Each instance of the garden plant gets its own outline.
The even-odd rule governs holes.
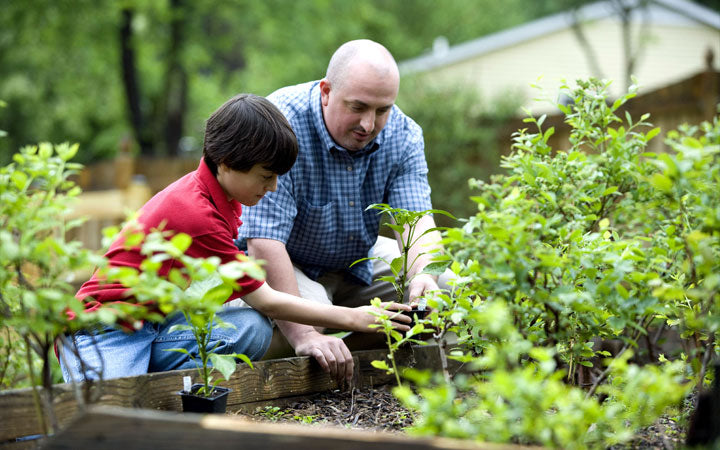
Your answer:
[[[421,413],[411,432],[491,441],[540,444],[558,448],[601,448],[630,439],[635,431],[667,413],[682,421],[684,414],[674,409],[692,388],[700,388],[713,378],[706,369],[718,351],[716,337],[720,308],[720,125],[717,120],[667,133],[667,152],[648,152],[647,143],[661,132],[649,124],[647,114],[635,121],[622,107],[635,96],[635,87],[614,102],[608,101],[607,82],[592,79],[578,82],[576,88],[561,86],[572,102],[559,105],[571,130],[567,149],[553,149],[547,144],[554,128],[543,129],[544,117],[526,119],[533,128],[515,133],[512,153],[503,159],[504,174],[494,176],[489,182],[469,180],[480,193],[472,198],[479,211],[461,227],[446,230],[444,243],[455,277],[453,292],[433,296],[427,301],[432,310],[425,322],[428,327],[455,332],[459,343],[449,355],[479,370],[474,376],[457,376],[452,380],[410,371],[404,373],[418,385],[416,392],[405,386],[395,391],[403,402]],[[677,339],[682,345],[661,347],[666,339]]]
[[[186,354],[196,365],[201,386],[191,394],[206,397],[212,397],[220,379],[213,380],[213,372],[217,370],[227,382],[237,367],[238,358],[252,367],[250,359],[244,354],[219,354],[214,352],[219,343],[211,347],[211,335],[213,330],[235,326],[216,317],[216,313],[230,296],[237,285],[235,281],[247,275],[257,279],[264,279],[264,272],[258,263],[246,256],[222,265],[218,257],[194,258],[185,254],[192,241],[191,237],[183,233],[174,233],[170,231],[154,230],[146,235],[131,223],[127,224],[123,232],[126,245],[140,245],[141,253],[146,257],[138,270],[126,267],[117,267],[106,270],[107,277],[118,281],[127,286],[137,302],[143,304],[153,302],[163,315],[184,314],[187,325],[176,325],[170,328],[170,332],[191,331],[198,345],[198,354],[194,355],[183,348],[168,350]],[[159,275],[161,267],[171,259],[177,262],[166,277]],[[111,236],[117,230],[107,230]]]
[[[368,260],[380,260],[386,263],[390,268],[392,275],[378,278],[378,281],[383,281],[393,284],[397,297],[396,301],[402,303],[406,301],[406,290],[411,280],[409,274],[420,256],[439,252],[438,248],[418,250],[412,261],[410,250],[417,245],[422,238],[428,234],[440,231],[442,227],[432,227],[418,234],[417,229],[418,222],[424,217],[433,214],[440,214],[455,220],[455,217],[446,211],[435,209],[419,211],[411,211],[401,208],[394,208],[387,204],[371,204],[365,210],[378,210],[378,214],[387,214],[392,222],[384,224],[393,231],[396,235],[401,236],[401,247],[399,256],[390,261],[378,256],[362,258],[352,263],[350,267],[360,262]],[[423,271],[427,273],[441,273],[447,266],[446,262],[430,263]]]
[[[365,210],[379,210],[378,214],[386,214],[391,221],[384,224],[394,232],[397,236],[401,236],[401,247],[399,256],[390,261],[382,257],[368,257],[357,260],[351,266],[365,260],[380,260],[389,266],[392,275],[380,277],[377,280],[392,283],[397,296],[396,301],[402,303],[407,301],[406,294],[407,287],[411,280],[410,275],[412,268],[421,256],[429,254],[438,256],[439,248],[423,249],[418,249],[411,260],[411,248],[419,245],[422,238],[428,234],[438,232],[444,228],[438,227],[432,227],[418,234],[417,229],[418,222],[424,217],[433,214],[443,215],[451,219],[456,219],[453,215],[446,211],[437,209],[418,211],[411,211],[401,208],[394,208],[387,204],[372,204]],[[401,346],[412,343],[420,343],[417,338],[420,334],[430,332],[421,323],[415,322],[409,331],[403,334],[393,329],[391,321],[385,316],[381,314],[375,314],[378,318],[378,323],[375,327],[382,328],[387,338],[389,367],[385,361],[373,361],[372,365],[391,374],[395,374],[397,382],[401,386],[401,379],[395,360],[395,353]],[[438,261],[429,263],[421,273],[429,273],[435,275],[441,275],[448,265],[447,258],[438,258]],[[426,309],[426,299],[420,299],[418,308],[412,312],[414,321],[418,321],[418,316],[424,317]],[[380,307],[380,299],[373,299],[371,303],[376,307]]]
[[[83,248],[81,242],[66,240],[66,232],[80,224],[82,220],[65,220],[64,216],[80,190],[70,178],[81,166],[70,161],[79,149],[77,145],[43,143],[38,146],[25,147],[15,154],[12,163],[0,169],[0,329],[2,336],[0,379],[4,387],[32,386],[40,427],[46,435],[56,432],[58,424],[53,405],[53,383],[59,379],[59,368],[54,350],[56,340],[68,341],[66,336],[80,329],[100,328],[104,324],[112,324],[122,319],[131,323],[147,314],[143,309],[124,306],[86,314],[83,304],[74,297],[75,289],[71,283],[76,272],[104,265],[104,259]],[[84,390],[84,396],[77,396],[81,406],[90,399],[90,390]]]

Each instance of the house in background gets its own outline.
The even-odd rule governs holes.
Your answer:
[[[534,115],[558,110],[549,103],[532,101],[541,94],[530,85],[538,85],[546,98],[557,100],[562,79],[567,80],[572,88],[576,79],[585,79],[591,76],[613,80],[610,94],[615,97],[625,92],[628,62],[632,61],[632,73],[638,80],[640,94],[652,92],[688,79],[701,72],[717,72],[720,67],[720,13],[687,0],[607,0],[543,18],[509,29],[450,47],[439,37],[431,53],[398,63],[403,76],[414,74],[431,83],[466,83],[477,88],[484,97],[490,99],[505,93],[519,93]]]

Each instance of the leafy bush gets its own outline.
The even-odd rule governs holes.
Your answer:
[[[614,102],[607,102],[607,81],[579,81],[576,89],[563,85],[574,103],[560,106],[571,129],[568,149],[551,149],[547,143],[555,129],[543,129],[544,117],[526,119],[536,130],[521,130],[513,136],[513,152],[502,160],[507,173],[493,176],[488,183],[474,178],[470,183],[481,192],[473,198],[478,210],[463,226],[446,231],[445,245],[456,276],[453,291],[429,299],[433,311],[425,321],[441,339],[447,332],[457,333],[459,345],[448,355],[481,370],[475,378],[457,378],[453,383],[408,371],[420,387],[415,394],[406,387],[397,391],[401,399],[424,414],[413,430],[422,434],[437,434],[502,442],[538,443],[559,448],[600,447],[627,440],[635,430],[648,424],[681,399],[697,382],[707,381],[706,368],[717,347],[720,270],[720,127],[718,120],[667,134],[668,153],[655,154],[645,151],[648,141],[659,134],[645,115],[635,122],[627,113],[621,118],[622,106],[635,95],[634,89]],[[674,332],[684,339],[685,352],[666,356],[658,352],[657,337]],[[597,344],[613,339],[622,345],[612,354]]]
[[[602,400],[564,382],[564,372],[558,370],[553,357],[555,350],[537,346],[522,336],[513,323],[512,311],[502,300],[492,302],[485,302],[472,312],[470,321],[484,330],[486,338],[492,341],[481,356],[471,362],[480,374],[470,377],[459,374],[452,382],[425,372],[406,370],[403,374],[416,383],[417,393],[407,386],[397,387],[393,392],[404,404],[420,413],[409,433],[419,435],[436,435],[485,441],[536,444],[565,449],[600,448],[628,440],[638,428],[649,425],[667,408],[678,403],[690,385],[683,385],[683,362],[678,361],[658,367],[652,366],[641,367],[627,363],[628,354],[611,362],[609,368],[612,383],[601,387],[606,398]]]
[[[56,339],[63,339],[65,333],[71,333],[80,329],[97,327],[100,322],[112,323],[130,312],[123,308],[91,314],[85,313],[83,304],[74,297],[75,290],[71,283],[74,272],[104,265],[104,259],[83,248],[80,241],[66,241],[65,232],[78,225],[81,220],[65,221],[63,216],[81,190],[68,178],[81,167],[69,161],[77,151],[77,145],[62,144],[55,146],[45,143],[37,146],[25,147],[13,157],[14,162],[0,169],[0,329],[2,333],[2,382],[7,387],[32,386],[41,427],[47,433],[57,429],[57,422],[52,405],[52,383],[57,380],[57,365],[53,351]],[[25,362],[23,367],[17,363],[18,359]],[[39,392],[36,385],[46,388]]]

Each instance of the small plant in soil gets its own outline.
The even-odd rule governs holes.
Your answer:
[[[390,262],[381,257],[369,257],[356,260],[351,266],[360,262],[368,260],[380,260],[386,263],[391,268],[392,276],[379,277],[378,281],[390,282],[394,287],[397,295],[397,302],[401,303],[405,302],[405,293],[408,285],[411,281],[409,275],[418,258],[425,254],[439,251],[436,249],[416,252],[415,256],[411,260],[411,249],[427,234],[439,231],[442,227],[433,227],[418,235],[416,231],[418,222],[424,217],[431,214],[441,214],[454,219],[456,218],[446,211],[435,209],[420,211],[410,211],[400,208],[393,208],[386,204],[371,204],[366,210],[377,209],[379,214],[388,214],[392,222],[384,224],[401,237],[400,255]],[[438,275],[444,271],[448,264],[446,261],[428,264],[422,272]]]
[[[237,367],[237,360],[241,360],[252,367],[250,359],[245,354],[218,354],[210,344],[213,330],[234,326],[219,319],[215,314],[232,294],[237,285],[235,281],[247,275],[257,279],[264,279],[264,273],[260,266],[248,257],[239,256],[237,261],[221,264],[218,257],[194,258],[185,254],[191,243],[191,238],[186,234],[155,230],[145,236],[137,231],[126,232],[134,243],[142,241],[141,251],[146,257],[138,272],[130,268],[114,268],[108,271],[108,277],[122,282],[140,303],[155,302],[163,315],[183,314],[187,323],[171,327],[170,332],[191,331],[197,342],[198,356],[182,348],[166,350],[182,353],[188,356],[196,365],[201,386],[193,394],[206,397],[212,396],[220,379],[213,379],[213,371],[218,371],[227,382]],[[170,260],[178,262],[170,271],[167,277],[159,276],[159,269]],[[132,230],[132,225],[125,230]]]
[[[406,290],[411,280],[410,275],[413,266],[421,256],[432,253],[437,253],[439,249],[411,252],[423,237],[429,234],[444,229],[440,227],[429,228],[418,235],[417,230],[418,222],[424,217],[431,214],[441,214],[455,220],[454,216],[446,211],[435,209],[420,211],[411,211],[400,208],[393,208],[386,204],[372,204],[365,210],[378,210],[378,214],[386,214],[391,218],[391,223],[385,223],[397,236],[401,236],[401,244],[400,255],[391,261],[381,257],[369,257],[356,260],[351,266],[360,262],[368,260],[380,260],[386,263],[390,268],[392,275],[381,277],[377,280],[388,282],[394,286],[398,303],[406,302]],[[387,338],[389,367],[385,361],[372,361],[373,366],[386,371],[390,374],[395,374],[397,382],[401,385],[401,379],[394,358],[395,353],[401,346],[411,343],[422,343],[416,338],[419,334],[432,332],[422,325],[426,312],[426,299],[421,299],[420,304],[417,308],[407,313],[414,320],[411,329],[405,335],[393,329],[390,319],[385,316],[375,314],[379,323],[373,326],[382,329]],[[419,273],[428,273],[434,275],[440,275],[447,267],[450,261],[437,257],[438,261],[431,262]],[[373,299],[371,303],[376,307],[380,307],[380,299]]]

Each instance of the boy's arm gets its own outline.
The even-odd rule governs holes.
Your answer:
[[[323,369],[338,379],[351,379],[354,367],[352,357],[349,350],[342,339],[320,333],[311,326],[276,319],[276,324],[295,351],[298,356],[310,356],[316,359]],[[283,242],[270,239],[247,239],[248,251],[254,258],[273,262],[265,268],[267,272],[266,279],[267,283],[276,290],[299,296],[299,291],[292,264]]]

